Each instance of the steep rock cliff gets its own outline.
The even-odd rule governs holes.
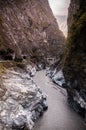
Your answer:
[[[67,50],[65,58],[65,62],[63,72],[64,70],[64,74],[66,81],[67,85],[68,99],[69,102],[74,109],[78,112],[82,113],[85,117],[86,119],[86,1],[78,0],[71,0],[70,6],[69,9],[68,26],[69,28],[68,33],[67,46]]]
[[[63,48],[65,39],[61,31],[59,30],[58,25],[56,21],[50,8],[47,0],[18,0],[0,0],[0,58],[7,59],[18,59],[30,57],[31,58],[38,61],[42,60],[43,57],[45,57],[49,56],[54,57],[55,56],[57,51],[58,51],[57,56],[58,58],[58,55],[62,55],[63,51],[62,52]]]

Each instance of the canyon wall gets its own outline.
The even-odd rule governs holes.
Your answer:
[[[67,87],[68,96],[68,100],[71,106],[78,112],[82,114],[86,119],[86,1],[78,0],[71,0],[70,7],[69,6],[68,23],[68,28],[69,26],[68,32],[68,36],[67,40],[66,47],[65,61],[63,70],[66,81]]]
[[[49,57],[58,57],[60,54],[60,57],[63,53],[63,51],[65,39],[62,32],[60,31],[57,23],[49,6],[49,4],[47,0],[18,0],[0,0],[0,58],[8,60],[9,59],[16,59],[16,60],[29,57],[30,58],[34,60],[40,61],[44,58]]]

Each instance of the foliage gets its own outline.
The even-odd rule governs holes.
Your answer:
[[[79,45],[77,45],[79,40],[78,40],[81,36],[81,34],[84,38],[84,31],[86,28],[86,12],[83,13],[82,11],[79,11],[74,17],[71,27],[69,30],[69,34],[67,40],[67,47],[69,50],[75,48],[77,46]]]

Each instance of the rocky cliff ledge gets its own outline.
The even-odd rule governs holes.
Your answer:
[[[50,8],[47,0],[18,0],[0,0],[0,58],[5,59],[20,59],[29,57],[34,60],[40,61],[44,57],[52,57],[56,56],[56,52],[58,51],[57,56],[58,58],[58,55],[62,55],[63,51],[62,52],[63,48],[65,39],[61,31],[59,30],[58,25],[56,21]]]
[[[68,95],[68,100],[72,107],[78,112],[82,113],[85,117],[86,119],[86,1],[78,0],[71,0],[70,6],[69,8],[69,12],[68,23],[69,29],[67,43],[67,51],[65,61],[64,70],[63,68],[65,79],[66,79]]]

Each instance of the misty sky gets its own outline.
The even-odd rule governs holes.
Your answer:
[[[52,9],[52,10],[55,16],[56,15],[67,15],[69,3],[70,3],[70,0],[48,0]]]

